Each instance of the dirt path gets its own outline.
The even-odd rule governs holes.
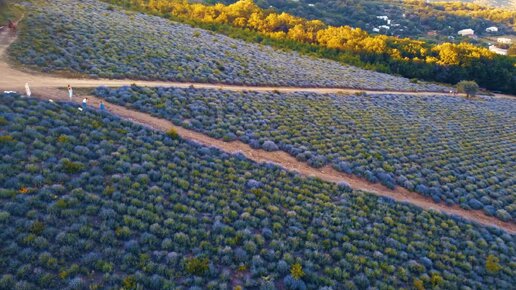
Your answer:
[[[476,210],[465,210],[457,206],[449,206],[434,203],[431,199],[399,187],[393,191],[379,184],[373,184],[355,176],[342,173],[335,170],[329,166],[319,169],[312,168],[305,163],[298,161],[287,153],[281,151],[271,152],[253,149],[248,145],[239,141],[227,142],[209,137],[200,133],[175,126],[169,121],[123,107],[105,102],[108,110],[114,114],[126,119],[156,130],[167,131],[174,127],[182,138],[194,141],[200,144],[215,147],[230,153],[241,152],[248,158],[257,162],[268,162],[276,164],[288,170],[295,171],[304,176],[319,178],[324,181],[335,182],[345,181],[354,189],[370,192],[377,195],[391,198],[397,201],[409,203],[427,210],[433,210],[447,214],[459,216],[467,220],[485,225],[498,227],[512,234],[516,234],[516,223],[504,222],[494,217],[487,216],[484,212]],[[5,50],[14,39],[8,35],[8,30],[0,31],[0,89],[24,91],[23,86],[25,82],[30,82],[34,96],[45,100],[52,99],[56,101],[69,101],[68,97],[66,92],[58,89],[69,84],[77,88],[82,87],[96,87],[101,85],[116,86],[135,84],[146,86],[165,86],[186,87],[193,85],[198,88],[219,88],[231,90],[247,90],[264,91],[277,90],[282,92],[303,91],[321,93],[352,93],[359,90],[347,89],[296,88],[250,87],[204,84],[138,81],[126,80],[105,80],[71,79],[60,77],[43,75],[39,73],[28,73],[11,68],[6,61]],[[100,99],[89,95],[89,105],[98,107]],[[383,91],[381,93],[388,93],[420,95],[429,93],[406,93]],[[83,98],[75,97],[73,101],[79,103]],[[374,91],[365,91],[371,93],[380,93]]]

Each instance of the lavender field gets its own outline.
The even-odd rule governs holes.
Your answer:
[[[251,0],[244,1],[223,11],[191,5],[183,18],[174,18],[164,3],[185,9],[184,2],[169,0],[102,1],[98,0],[0,0],[0,19],[21,19],[0,30],[0,283],[0,290],[58,290],[283,290],[514,289],[516,277],[516,98],[487,92],[471,80],[486,79],[494,88],[511,81],[509,56],[469,55],[475,44],[452,45],[425,55],[451,59],[441,64],[437,58],[417,58],[412,66],[405,66],[407,51],[400,50],[400,62],[391,62],[384,49],[372,55],[317,47],[309,41],[294,42],[290,36],[320,37],[317,20],[302,25],[285,15],[246,9]],[[450,84],[449,75],[464,81],[454,88],[380,73],[236,39],[167,19],[204,20],[202,26],[236,37],[317,54],[336,59],[384,71],[417,72],[416,78],[434,74]],[[382,47],[378,35],[356,43],[359,29],[331,29],[327,40],[356,46],[360,43]],[[418,51],[424,40],[410,40],[408,49]],[[262,39],[264,32],[290,38]],[[393,35],[389,47],[406,43]],[[270,29],[237,24],[261,23]],[[230,15],[232,22],[212,21]],[[457,41],[475,41],[457,36]],[[451,94],[453,88],[465,94]]]
[[[255,148],[261,148],[269,151],[282,150],[314,167],[321,167],[328,164],[343,172],[359,175],[373,182],[380,182],[390,187],[401,186],[450,205],[458,205],[467,209],[483,210],[486,214],[495,216],[504,221],[513,221],[516,217],[516,110],[514,101],[494,99],[467,100],[460,97],[452,97],[379,95],[365,96],[321,95],[309,93],[293,93],[289,94],[223,91],[213,90],[124,87],[119,89],[98,88],[95,93],[108,101],[166,118],[177,124],[228,141],[239,139]]]
[[[485,289],[491,287],[508,290],[516,281],[513,260],[515,254],[515,237],[498,229],[484,227],[361,192],[352,192],[345,186],[304,178],[269,164],[255,164],[238,155],[231,155],[166,135],[117,118],[112,115],[88,110],[78,113],[76,106],[25,99],[9,94],[0,96],[0,160],[0,225],[0,289],[233,289],[237,286],[247,289],[326,289],[409,288],[415,285],[424,287]]]

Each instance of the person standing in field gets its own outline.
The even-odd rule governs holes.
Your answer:
[[[31,96],[31,92],[28,82],[25,84],[26,95],[29,97]]]
[[[72,101],[73,94],[73,90],[70,84],[68,84],[68,92],[70,101]]]
[[[105,106],[103,102],[104,101],[101,101],[99,107],[100,111],[103,112],[105,111]]]
[[[87,104],[88,98],[84,98],[82,102],[82,106],[85,110],[87,108]]]

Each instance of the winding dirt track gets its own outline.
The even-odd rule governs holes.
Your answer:
[[[512,234],[516,234],[516,224],[511,222],[504,222],[494,217],[487,216],[484,212],[475,210],[465,210],[457,206],[449,206],[434,203],[431,199],[399,187],[393,190],[387,188],[379,184],[373,184],[355,176],[342,173],[335,170],[329,166],[319,169],[313,168],[284,152],[279,151],[271,152],[253,149],[248,145],[239,141],[227,142],[209,137],[200,133],[175,126],[169,121],[123,107],[105,102],[107,109],[112,113],[126,119],[156,130],[167,131],[171,128],[175,128],[181,137],[205,145],[215,147],[230,153],[241,152],[248,158],[257,162],[270,162],[278,165],[288,170],[295,171],[304,176],[315,177],[328,182],[339,182],[344,181],[350,184],[353,189],[366,191],[381,196],[388,197],[397,201],[411,204],[427,210],[433,210],[450,215],[458,216],[466,220],[489,226],[498,227]],[[41,99],[51,99],[57,101],[69,101],[67,93],[59,88],[70,84],[75,87],[120,86],[134,84],[145,86],[187,87],[193,85],[197,88],[220,88],[230,90],[245,90],[264,91],[277,90],[282,92],[303,91],[322,93],[352,93],[360,90],[333,88],[292,88],[254,87],[185,83],[135,81],[131,80],[73,79],[56,76],[49,76],[38,73],[23,72],[10,67],[6,60],[5,50],[15,38],[10,36],[8,31],[4,29],[0,34],[0,89],[23,91],[24,82],[30,82],[34,96]],[[384,91],[365,91],[369,93],[388,93],[418,95],[428,95],[429,93],[398,92]],[[89,105],[97,107],[100,101],[97,97],[89,96]],[[73,101],[78,103],[83,99],[75,97]],[[434,95],[447,95],[443,94],[430,93]]]

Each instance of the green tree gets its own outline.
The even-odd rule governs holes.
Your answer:
[[[466,94],[468,98],[476,95],[479,89],[479,88],[478,84],[474,81],[462,81],[457,84],[457,89],[459,92],[466,93]]]

